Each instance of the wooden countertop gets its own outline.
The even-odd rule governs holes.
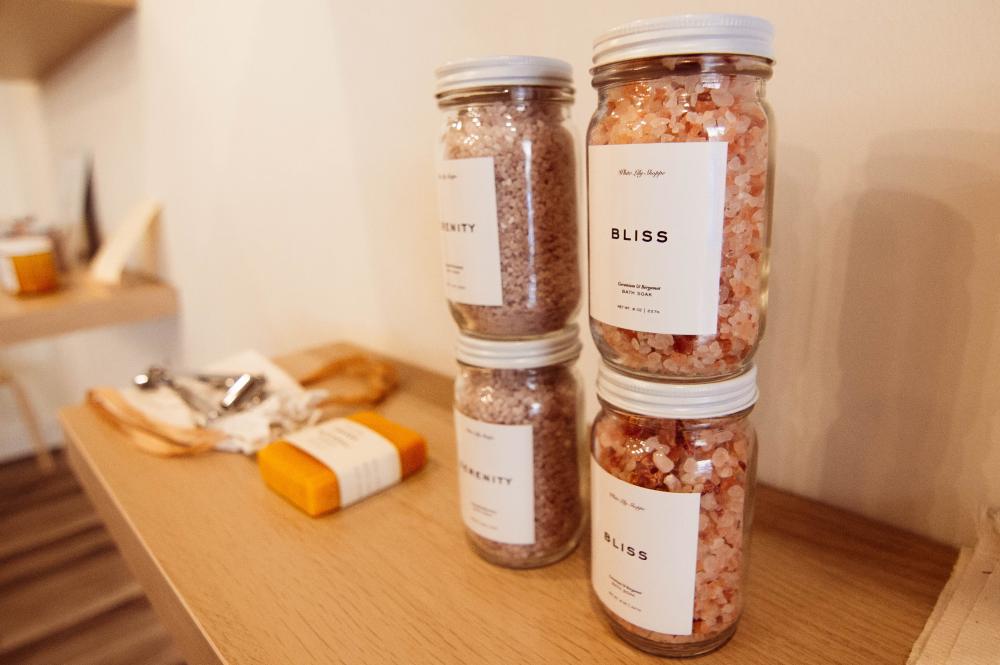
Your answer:
[[[275,665],[319,663],[615,663],[664,662],[621,643],[595,611],[589,590],[587,537],[571,557],[545,569],[518,572],[494,567],[477,558],[465,544],[458,510],[450,378],[402,365],[400,388],[380,409],[384,414],[424,433],[430,443],[431,461],[423,471],[396,487],[331,516],[312,520],[265,488],[251,459],[220,453],[189,459],[159,459],[134,450],[115,429],[84,405],[61,411],[73,467],[189,662]],[[819,503],[765,487],[759,490],[753,538],[748,605],[739,630],[728,646],[697,661],[709,665],[902,663],[931,610],[956,556],[953,549]],[[296,376],[343,348],[329,347],[279,360]]]
[[[178,300],[175,290],[170,286],[152,278],[126,273],[120,286],[111,286],[87,282],[80,273],[66,277],[64,287],[54,293],[32,296],[16,297],[0,292],[0,347],[39,338],[91,328],[150,320],[172,315],[177,312]]]

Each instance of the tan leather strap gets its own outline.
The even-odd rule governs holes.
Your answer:
[[[329,361],[317,369],[299,377],[300,384],[307,387],[338,376],[347,376],[364,382],[365,387],[360,391],[339,393],[333,392],[320,404],[362,405],[379,403],[396,387],[398,379],[396,369],[391,363],[362,354],[354,354]]]
[[[155,455],[169,457],[195,455],[212,449],[225,438],[225,434],[211,429],[195,428],[181,428],[151,419],[134,407],[115,388],[94,388],[87,393],[87,402],[109,421],[128,435],[128,440],[144,451]]]

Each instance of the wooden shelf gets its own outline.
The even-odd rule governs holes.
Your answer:
[[[0,79],[40,79],[53,71],[63,62],[136,7],[136,0],[0,0]]]
[[[566,560],[541,570],[513,571],[488,565],[466,546],[458,509],[450,378],[400,364],[400,388],[379,408],[385,415],[425,434],[431,447],[428,467],[398,486],[321,520],[308,518],[265,487],[251,458],[221,453],[179,460],[150,457],[133,448],[112,425],[84,405],[60,412],[74,469],[189,663],[478,663],[664,663],[623,644],[597,614],[590,598],[588,539]],[[701,665],[902,663],[929,614],[956,558],[953,549],[838,509],[765,487],[758,491],[746,614],[733,640],[719,651],[696,661]],[[277,360],[297,377],[346,349],[337,346]]]
[[[126,273],[121,286],[109,286],[88,282],[80,275],[70,277],[65,287],[54,293],[37,296],[16,297],[0,293],[0,347],[31,340],[85,329],[157,319],[176,314],[178,302],[177,294],[171,286],[150,278]]]

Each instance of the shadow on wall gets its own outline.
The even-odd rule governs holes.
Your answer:
[[[847,230],[845,291],[836,351],[842,372],[836,397],[838,412],[829,430],[823,465],[823,494],[840,503],[855,503],[860,495],[868,514],[955,541],[970,533],[975,503],[986,495],[988,478],[981,462],[988,457],[988,414],[982,413],[980,394],[997,395],[996,381],[985,368],[995,336],[996,313],[1000,295],[995,291],[998,257],[997,236],[987,212],[999,209],[996,175],[972,164],[929,153],[937,145],[924,133],[888,136],[874,144],[865,174],[868,185],[855,203]],[[952,155],[974,154],[982,149],[993,155],[1000,146],[999,135],[948,135],[947,150]],[[943,202],[960,202],[962,211]]]
[[[815,447],[802,443],[815,438],[815,423],[820,422],[824,385],[813,345],[804,340],[816,340],[821,320],[816,310],[819,290],[816,249],[820,216],[816,204],[815,192],[820,188],[819,160],[815,152],[798,146],[781,143],[778,148],[773,221],[771,232],[771,268],[766,332],[756,361],[760,369],[759,382],[762,397],[755,409],[754,418],[761,432],[760,471],[762,481],[815,496],[818,472],[815,468]]]

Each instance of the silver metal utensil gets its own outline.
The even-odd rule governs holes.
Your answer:
[[[162,366],[153,365],[144,373],[139,374],[134,377],[133,382],[139,389],[150,390],[162,386],[167,387],[180,397],[194,413],[196,421],[199,426],[204,426],[222,414],[215,405],[201,397],[188,388],[176,382],[168,370]]]
[[[213,388],[224,390],[229,389],[241,375],[240,373],[232,374],[220,374],[196,372],[189,375],[192,378]]]
[[[237,378],[228,389],[222,399],[220,404],[222,411],[238,411],[260,402],[265,397],[266,377],[259,375],[244,373]]]

